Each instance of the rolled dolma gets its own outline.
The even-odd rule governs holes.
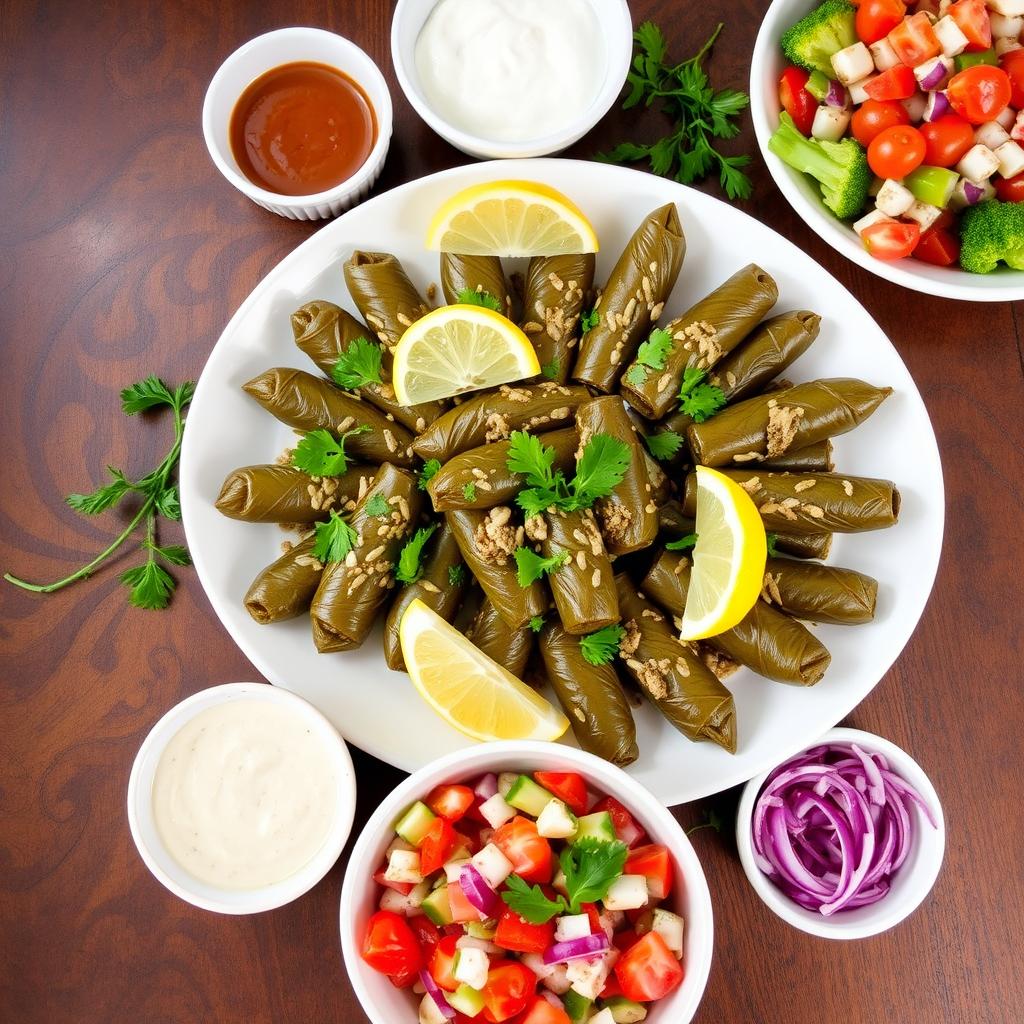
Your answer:
[[[515,549],[525,544],[524,526],[516,525],[511,507],[499,506],[486,511],[447,511],[445,518],[455,537],[467,567],[501,616],[511,628],[518,629],[527,624],[533,617],[544,613],[550,603],[546,590],[538,581],[524,588],[519,585],[514,557]]]
[[[546,623],[539,636],[539,647],[548,680],[572,726],[577,741],[582,748],[620,767],[632,763],[639,756],[635,726],[630,708],[613,664],[593,665],[583,657],[580,646],[580,637],[566,633],[556,621]]]
[[[878,583],[872,578],[854,570],[813,563],[803,563],[783,558],[769,558],[766,565],[765,584],[761,595],[764,601],[797,618],[818,622],[841,624],[857,624],[871,621],[874,617],[877,597]]]
[[[685,370],[690,367],[709,371],[752,331],[777,300],[778,290],[774,279],[760,267],[750,263],[664,328],[671,340],[671,346],[659,354],[660,369],[638,359],[626,370],[620,385],[622,394],[634,409],[650,419],[661,419],[677,407]]]
[[[703,465],[717,467],[769,461],[785,454],[788,450],[804,448],[819,441],[848,432],[866,420],[892,392],[891,388],[878,388],[859,380],[839,378],[808,382],[780,391],[754,397],[726,408],[704,422],[691,424],[687,430],[687,439],[695,460]]]
[[[573,512],[558,511],[530,519],[525,526],[529,540],[539,540],[546,558],[568,555],[564,563],[547,576],[564,631],[574,635],[589,633],[619,621],[619,610],[613,570],[593,511],[587,509]]]
[[[385,462],[372,484],[347,520],[357,539],[345,559],[326,564],[310,609],[314,642],[321,653],[354,649],[363,643],[395,582],[394,568],[402,547],[418,520],[424,499],[413,474]],[[375,510],[382,498],[390,511],[379,514]]]
[[[384,629],[383,645],[386,664],[393,670],[405,670],[399,636],[399,625],[405,611],[414,600],[419,599],[446,621],[451,622],[458,607],[468,580],[468,576],[454,536],[447,524],[440,523],[429,540],[421,561],[422,573],[415,582],[401,585],[390,607]]]
[[[626,633],[620,645],[620,655],[630,675],[671,725],[691,740],[709,740],[735,754],[737,742],[734,698],[706,665],[695,650],[681,641],[663,613],[639,593],[625,573],[616,577],[619,601]]]
[[[887,528],[897,523],[901,496],[891,481],[836,474],[795,474],[731,469],[722,471],[741,486],[753,498],[767,530],[789,534],[830,533],[855,533]],[[682,506],[685,514],[694,515],[696,508],[696,476],[692,473],[687,475]]]
[[[351,435],[346,439],[345,452],[356,459],[372,463],[388,462],[404,467],[413,466],[415,459],[412,449],[412,434],[399,424],[390,420],[378,409],[353,394],[341,390],[329,382],[304,371],[286,368],[274,368],[243,384],[243,389],[280,421],[304,433],[322,428],[337,435],[362,427],[370,427],[364,432]]]
[[[257,465],[234,470],[225,480],[215,504],[220,513],[233,519],[250,522],[269,522],[285,524],[304,524],[326,519],[332,509],[343,509],[368,486],[379,467],[352,465],[339,477],[314,478],[288,465]]]
[[[334,368],[340,356],[357,340],[364,339],[379,345],[375,334],[340,307],[326,300],[313,300],[303,305],[291,315],[291,324],[297,346],[332,380]],[[410,406],[403,406],[398,403],[390,383],[392,359],[390,352],[382,346],[381,383],[371,382],[356,389],[356,393],[404,426],[415,432],[421,431],[444,411],[445,405],[439,402],[431,402]]]
[[[244,606],[252,618],[261,625],[291,619],[307,612],[321,579],[324,566],[312,555],[315,539],[312,534],[283,553],[280,557],[259,573],[244,596]]]
[[[576,419],[581,448],[595,434],[606,434],[626,442],[631,450],[630,465],[622,481],[608,497],[598,501],[595,510],[608,551],[618,556],[647,547],[653,542],[658,530],[656,499],[648,470],[648,463],[637,432],[618,395],[598,397],[580,406]]]
[[[460,509],[485,509],[512,502],[524,485],[522,476],[509,470],[508,463],[509,441],[496,441],[462,453],[449,460],[429,481],[427,488],[435,510],[439,512]],[[544,444],[556,450],[554,468],[567,472],[574,466],[578,437],[575,429],[555,431],[543,436]]]
[[[595,258],[594,254],[571,254],[546,257],[532,257],[526,273],[522,321],[522,329],[534,346],[543,376],[549,380],[563,383],[569,379],[575,359],[579,321],[593,284]]]
[[[429,307],[407,275],[399,260],[391,254],[356,250],[344,265],[344,277],[352,299],[363,318],[376,333],[376,337],[392,354],[406,328],[429,311]]]
[[[758,467],[775,472],[831,472],[834,468],[832,456],[833,446],[831,440],[826,439],[799,449],[792,448],[781,454],[763,462],[758,462]]]
[[[463,452],[496,441],[507,440],[514,430],[527,430],[533,433],[545,433],[572,425],[575,413],[579,406],[590,399],[590,393],[582,385],[563,385],[551,380],[539,383],[513,386],[503,385],[496,390],[474,396],[449,410],[427,426],[413,444],[413,451],[424,460],[437,459],[444,462]]]
[[[678,277],[685,252],[685,238],[675,205],[668,204],[653,211],[637,228],[615,266],[595,306],[598,321],[582,338],[572,377],[604,393],[612,393],[623,369],[632,361],[638,347],[658,320]]]
[[[513,306],[512,293],[498,257],[478,255],[464,255],[442,252],[440,256],[440,281],[441,289],[447,303],[454,304],[460,301],[459,294],[468,291],[488,294],[500,304],[499,312],[511,319]]]
[[[528,623],[516,629],[509,626],[489,599],[485,597],[465,635],[479,649],[518,678],[523,679],[534,645],[534,632]]]
[[[774,531],[775,543],[776,550],[793,558],[808,560],[823,560],[828,557],[831,547],[833,537],[832,533],[810,533],[801,535],[778,531]]]
[[[705,642],[738,663],[769,679],[804,686],[814,685],[821,679],[831,660],[828,650],[804,625],[759,599],[736,627],[710,638]],[[688,557],[664,550],[655,562],[641,584],[641,591],[674,616],[683,616],[690,579],[691,565]]]

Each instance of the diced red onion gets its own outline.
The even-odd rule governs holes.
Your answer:
[[[498,783],[497,776],[493,773],[487,773],[480,778],[473,788],[474,794],[484,800],[488,799],[495,795],[498,791]]]
[[[553,944],[544,952],[543,957],[545,964],[552,964],[594,956],[607,950],[610,946],[608,938],[604,932],[593,934]]]
[[[942,61],[938,61],[932,69],[919,82],[920,88],[926,92],[937,89],[940,84],[944,81],[948,74],[948,70]]]
[[[923,118],[925,122],[933,122],[938,121],[941,117],[950,112],[951,107],[946,92],[939,90],[929,92],[927,102]]]
[[[459,885],[469,903],[476,909],[488,917],[495,916],[502,905],[502,901],[496,892],[490,887],[477,868],[471,863],[467,863],[462,866],[459,876]]]
[[[847,106],[848,100],[848,94],[846,89],[841,83],[836,80],[831,80],[829,87],[824,100],[826,106],[843,109]]]
[[[891,880],[910,852],[912,823],[908,803],[916,804],[931,827],[938,827],[934,813],[916,790],[891,770],[885,758],[852,744],[836,744],[807,751],[776,769],[770,776],[755,805],[752,823],[753,853],[756,864],[788,897],[801,906],[826,916],[875,903],[889,892]]]
[[[539,996],[551,1005],[556,1008],[564,1011],[564,1005],[561,999],[553,992],[547,989],[542,989],[539,994]]]
[[[985,193],[985,189],[964,178],[963,188],[964,192],[964,196],[970,205],[975,205],[982,199]]]
[[[419,978],[427,993],[435,1003],[443,1017],[448,1020],[453,1020],[456,1015],[456,1011],[448,1002],[443,992],[428,971],[420,969]]]

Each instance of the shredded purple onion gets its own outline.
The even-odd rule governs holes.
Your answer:
[[[437,1006],[440,1013],[446,1020],[454,1020],[456,1012],[447,1000],[443,992],[427,970],[419,970],[419,978],[427,993]]]
[[[486,916],[495,916],[502,904],[500,897],[490,886],[476,867],[471,863],[467,863],[462,866],[459,877],[459,884],[468,902],[477,910]]]
[[[583,958],[591,957],[604,952],[611,947],[607,935],[603,932],[593,934],[553,944],[543,954],[544,963],[548,965]]]
[[[487,800],[498,792],[498,783],[497,776],[493,773],[487,773],[478,780],[474,787],[474,793],[483,800]]]
[[[933,828],[938,827],[935,815],[917,791],[891,770],[885,757],[865,751],[856,744],[819,745],[787,761],[771,774],[756,803],[751,826],[755,863],[788,897],[802,907],[826,915],[873,904],[888,894],[892,879],[910,853],[912,824],[909,804],[914,804]]]

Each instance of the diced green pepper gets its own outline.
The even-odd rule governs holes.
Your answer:
[[[816,69],[812,71],[805,86],[806,91],[810,93],[819,103],[822,103],[827,95],[831,86],[831,81],[827,75]]]
[[[998,66],[998,56],[993,48],[982,52],[967,52],[959,54],[954,58],[955,70],[959,72],[974,66],[983,65]]]
[[[904,178],[904,184],[919,202],[942,208],[947,207],[959,180],[959,175],[951,169],[933,166],[921,166]]]

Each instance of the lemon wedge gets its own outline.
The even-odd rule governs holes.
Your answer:
[[[439,716],[464,734],[480,741],[522,739],[554,741],[564,734],[569,725],[567,718],[546,700],[478,649],[465,637],[417,598],[408,606],[399,624],[399,636],[404,660],[416,690]]]
[[[717,635],[736,626],[752,608],[762,589],[767,555],[766,535],[761,518],[750,496],[730,478],[710,468],[698,466],[696,528],[698,539],[692,553],[693,566],[681,630],[681,640],[692,641]]]
[[[504,316],[482,306],[456,304],[434,310],[414,322],[403,334],[395,351],[392,381],[398,402],[403,405],[412,405],[449,397],[469,391],[493,387],[537,375],[541,371],[535,350],[524,333]]]
[[[426,245],[430,249],[467,255],[514,256],[549,256],[572,253],[596,253],[600,247],[593,228],[579,208],[565,195],[539,182],[516,180],[503,180],[471,186],[450,197],[437,211],[428,229]]]

